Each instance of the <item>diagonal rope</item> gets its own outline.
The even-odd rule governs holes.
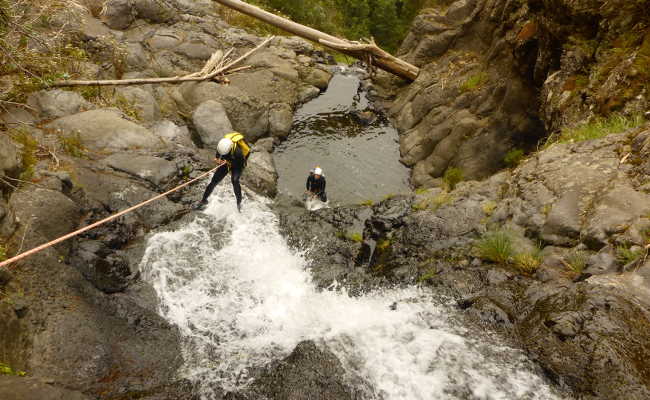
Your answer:
[[[219,168],[226,164],[221,164],[197,177],[174,188],[145,201],[128,208],[101,220],[72,232],[20,254],[0,263],[0,267],[4,267],[31,255],[71,238],[96,227],[104,224],[146,205],[193,183],[205,177]]]

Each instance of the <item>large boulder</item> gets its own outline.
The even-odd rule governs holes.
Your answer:
[[[109,294],[123,291],[136,276],[135,272],[130,269],[128,261],[118,252],[111,251],[106,245],[99,241],[93,240],[87,240],[77,244],[73,250],[73,255],[70,260],[71,264],[77,267],[77,268],[87,280],[93,284],[97,289]]]
[[[192,140],[191,135],[187,126],[177,126],[174,122],[167,120],[162,120],[155,123],[151,128],[154,134],[169,143],[176,143],[188,147],[194,147],[194,144]]]
[[[348,374],[336,356],[326,348],[319,347],[313,341],[305,341],[298,344],[290,355],[281,361],[275,362],[267,366],[246,392],[238,394],[231,393],[227,395],[225,399],[238,400],[261,398],[301,400],[315,399],[332,400],[359,399],[362,393],[360,388],[355,389],[349,381]]]
[[[322,69],[318,68],[310,68],[303,73],[303,81],[308,84],[316,87],[322,90],[326,89],[328,87],[330,79],[332,78],[332,74]]]
[[[178,11],[169,6],[167,2],[159,0],[135,0],[134,4],[135,10],[139,18],[141,18],[153,23],[163,23],[168,22],[174,19]]]
[[[54,90],[45,90],[36,92],[31,94],[28,99],[28,104],[37,114],[40,119],[45,120],[55,119],[78,113],[82,111],[94,108],[93,105],[86,101],[82,96],[75,92],[61,90],[57,89]]]
[[[135,11],[133,7],[133,0],[109,0],[104,3],[101,15],[102,21],[112,29],[123,30],[128,28],[135,19]]]
[[[107,151],[126,150],[134,148],[157,149],[162,148],[164,143],[149,130],[124,118],[120,112],[110,109],[100,109],[80,113],[58,119],[46,125],[46,128],[53,129],[65,135],[78,134],[84,146],[92,150],[101,151]]]
[[[269,129],[272,136],[282,139],[286,138],[290,133],[293,121],[293,110],[288,104],[278,103],[271,106],[269,113]]]
[[[233,128],[223,105],[219,102],[213,100],[209,100],[200,104],[194,112],[192,117],[195,128],[201,139],[204,144],[209,147],[215,149],[219,141],[227,133],[233,132]]]
[[[81,217],[81,209],[76,203],[60,192],[37,187],[33,188],[18,189],[10,198],[9,205],[15,212],[18,219],[22,225],[26,227],[31,232],[36,232],[48,240],[53,240],[73,231],[79,224]],[[69,242],[65,242],[56,246],[61,249],[65,249],[69,248]]]
[[[242,178],[244,183],[255,191],[269,197],[274,197],[277,193],[277,181],[278,177],[273,158],[269,152],[265,151],[254,151],[249,158],[248,163]]]
[[[166,160],[162,158],[144,155],[138,155],[123,153],[118,153],[107,158],[103,161],[111,167],[117,170],[122,171],[148,181],[157,186],[163,186],[176,176],[178,171],[175,163]]]
[[[160,116],[160,109],[156,100],[150,92],[140,87],[124,87],[117,90],[117,95],[123,98],[132,105],[139,119],[145,122],[152,122],[157,120]]]

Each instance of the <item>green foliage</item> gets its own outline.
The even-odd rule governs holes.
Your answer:
[[[359,204],[362,206],[372,207],[374,204],[375,203],[371,200],[370,199],[363,201]]]
[[[418,282],[420,283],[424,283],[432,279],[436,276],[438,272],[435,266],[430,266],[422,275],[418,278]]]
[[[482,209],[482,210],[487,216],[491,216],[496,208],[497,207],[497,203],[493,201],[486,201],[481,205]]]
[[[616,257],[618,262],[623,265],[626,265],[634,261],[638,258],[643,254],[643,250],[632,250],[626,246],[620,245],[622,246],[617,246],[616,251]]]
[[[361,234],[356,232],[354,233],[353,233],[346,235],[346,239],[350,240],[351,241],[359,243],[363,241],[363,238]]]
[[[391,245],[391,241],[388,239],[383,239],[379,241],[378,242],[376,248],[381,251],[384,251],[388,249]]]
[[[565,256],[565,265],[572,271],[578,274],[582,273],[587,264],[588,253],[580,250],[573,250]]]
[[[95,99],[101,95],[101,87],[99,86],[82,86],[82,87],[78,89],[78,91],[84,99],[89,100]]]
[[[462,84],[460,88],[461,92],[465,92],[472,91],[481,87],[486,83],[487,83],[489,78],[487,72],[481,71],[471,76]]]
[[[515,148],[508,151],[503,160],[505,165],[509,168],[513,168],[519,165],[519,164],[522,160],[524,157],[524,153],[523,149]]]
[[[373,37],[378,44],[390,52],[396,51],[406,34],[413,19],[422,8],[446,4],[450,0],[412,0],[408,1],[400,0],[250,0],[249,2],[274,13],[325,32],[354,40]],[[234,25],[242,26],[264,34],[284,34],[277,29],[253,19],[221,7],[220,12],[226,21]],[[337,61],[346,61],[339,57]]]
[[[416,194],[419,195],[426,193],[429,189],[420,187],[421,188],[417,188],[415,191]]]
[[[613,133],[621,133],[629,129],[640,126],[645,122],[645,118],[640,114],[630,116],[626,116],[618,114],[614,114],[607,118],[597,118],[586,124],[571,128],[566,128],[562,130],[555,141],[551,136],[545,145],[549,145],[556,141],[560,143],[570,143],[601,138]]]
[[[22,129],[10,131],[10,135],[14,141],[22,145],[21,153],[22,163],[22,171],[20,177],[21,180],[29,181],[33,177],[35,165],[37,164],[38,160],[36,155],[39,145],[38,141],[32,137],[30,133]]]
[[[117,95],[114,100],[115,106],[121,110],[124,114],[132,119],[136,120],[140,120],[138,110],[134,107],[134,103],[130,101],[122,95]]]
[[[434,211],[443,206],[452,202],[454,197],[449,193],[443,190],[442,192],[431,198],[423,200],[420,202],[412,204],[412,209],[417,211],[422,210],[428,209]]]
[[[80,158],[85,156],[86,150],[82,143],[79,132],[73,134],[67,135],[61,135],[58,137],[59,141],[65,152],[74,157]]]
[[[7,249],[5,245],[4,244],[0,244],[0,262],[4,261],[8,258],[7,253]]]
[[[487,260],[497,263],[504,264],[508,263],[512,258],[514,254],[512,239],[509,233],[503,230],[498,230],[494,231],[488,231],[481,237],[476,246],[481,258]]]
[[[542,259],[541,253],[541,249],[534,249],[534,251],[516,254],[513,259],[514,265],[519,271],[526,273],[533,273],[538,268],[541,263]]]
[[[27,372],[21,371],[16,371],[6,364],[0,362],[0,375],[8,375],[21,376],[25,376]]]
[[[463,173],[461,169],[453,167],[449,167],[445,172],[442,179],[446,185],[449,190],[453,190],[457,184],[463,180]]]

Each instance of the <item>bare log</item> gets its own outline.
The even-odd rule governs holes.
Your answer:
[[[181,77],[177,76],[173,77],[155,78],[139,78],[119,80],[67,80],[55,82],[50,86],[58,87],[79,86],[99,86],[122,85],[159,84],[160,83],[176,83],[192,81],[202,81],[212,79],[250,68],[251,67],[247,66],[233,68],[238,64],[268,44],[275,36],[270,36],[256,47],[235,60],[231,62],[226,63],[228,55],[233,51],[229,50],[225,55],[220,51],[215,52],[206,63],[201,71]]]
[[[301,24],[283,18],[239,0],[213,0],[216,2],[245,14],[263,21],[293,34],[324,45],[351,56],[365,61],[370,57],[372,64],[386,71],[394,74],[411,81],[415,80],[419,73],[419,68],[396,57],[381,49],[374,44],[360,44],[341,39]]]

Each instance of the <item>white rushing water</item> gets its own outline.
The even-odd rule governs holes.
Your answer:
[[[425,289],[415,287],[377,292],[360,297],[350,297],[343,291],[330,290],[319,291],[311,281],[306,254],[289,249],[279,232],[276,217],[260,199],[244,199],[244,214],[237,214],[229,183],[218,188],[205,212],[197,214],[194,220],[176,231],[157,233],[151,237],[141,267],[144,278],[154,286],[161,300],[161,314],[179,327],[184,339],[183,348],[185,360],[183,376],[201,383],[205,400],[213,397],[210,387],[215,385],[234,391],[248,383],[250,370],[288,355],[301,340],[310,339],[330,349],[350,371],[362,377],[373,389],[367,398],[396,399],[551,399],[558,398],[532,370],[531,365],[520,352],[498,344],[485,335],[464,329],[454,318],[454,310]],[[389,306],[397,302],[395,311]]]

